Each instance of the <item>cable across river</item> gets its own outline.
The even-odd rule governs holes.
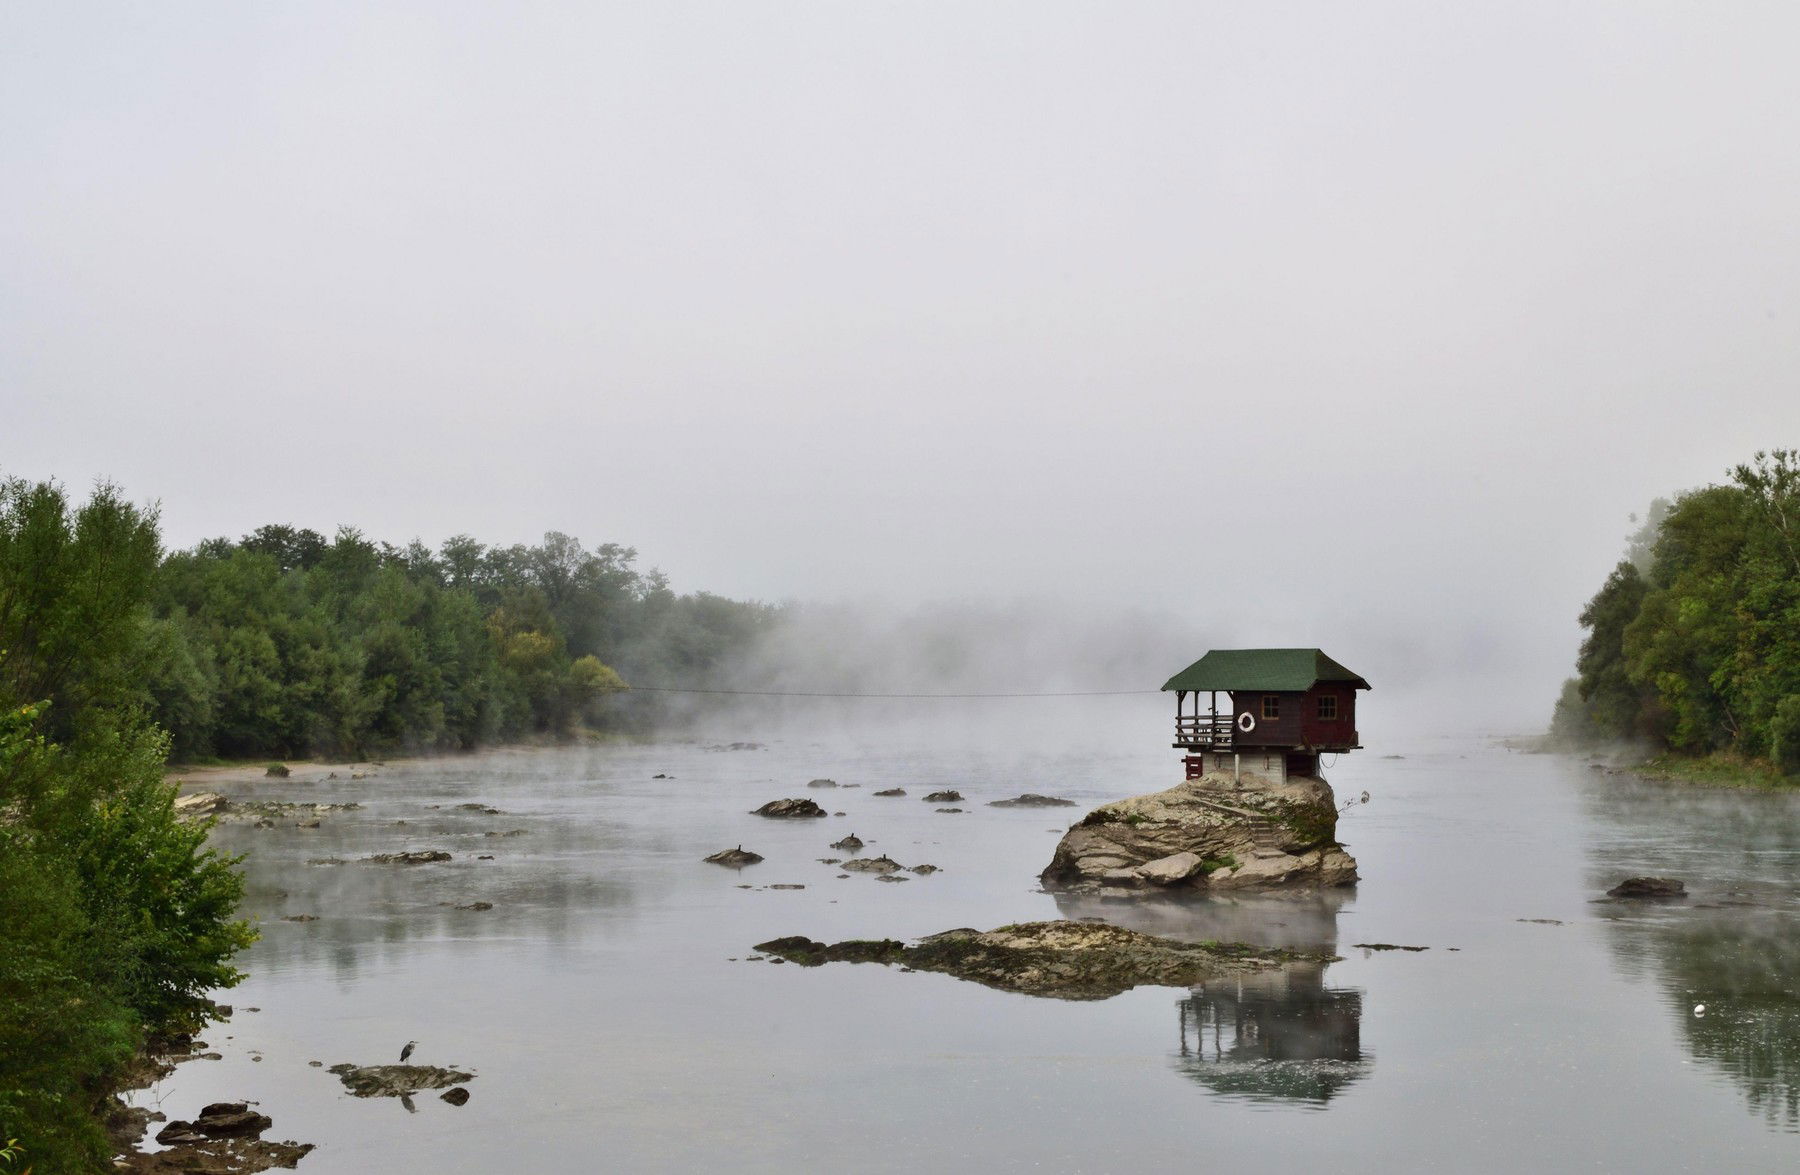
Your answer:
[[[1113,690],[1046,692],[988,692],[918,693],[799,691],[626,685],[626,691],[717,695],[817,698],[892,699],[984,699],[1049,698],[1149,695],[1162,692],[1155,690]]]

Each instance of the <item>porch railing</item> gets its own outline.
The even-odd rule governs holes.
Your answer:
[[[1176,723],[1176,745],[1219,750],[1228,749],[1232,746],[1234,733],[1233,718],[1229,713],[1197,716],[1179,716]]]

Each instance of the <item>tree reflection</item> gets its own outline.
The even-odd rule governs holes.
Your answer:
[[[1740,1090],[1751,1109],[1775,1128],[1800,1131],[1800,994],[1800,929],[1792,915],[1699,909],[1672,910],[1655,923],[1619,918],[1608,922],[1616,951],[1636,969],[1651,970],[1673,1004],[1688,1048],[1696,1059],[1729,1078]]]
[[[1800,858],[1800,827],[1791,793],[1695,788],[1689,785],[1641,779],[1626,773],[1571,769],[1598,835],[1589,846],[1588,885],[1597,895],[1628,875],[1685,878],[1693,900],[1666,906],[1622,903],[1595,906],[1622,971],[1653,980],[1663,991],[1693,1057],[1740,1089],[1750,1109],[1777,1130],[1800,1131],[1800,921],[1792,862]]]

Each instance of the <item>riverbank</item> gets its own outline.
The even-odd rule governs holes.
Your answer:
[[[1500,740],[1499,746],[1522,753],[1570,756],[1587,760],[1590,769],[1633,774],[1641,778],[1706,787],[1774,791],[1800,790],[1800,776],[1785,776],[1770,762],[1724,751],[1698,756],[1675,753],[1647,754],[1644,747],[1621,746],[1608,749],[1571,745],[1553,739],[1549,734],[1530,737]]]
[[[307,758],[271,759],[264,757],[167,764],[164,775],[166,782],[186,785],[245,783],[291,778],[295,772],[305,772],[308,778],[360,778],[388,768],[454,760],[476,761],[485,756],[582,747],[619,747],[690,742],[699,740],[662,737],[646,734],[584,729],[569,737],[549,736],[478,747],[474,749],[397,754],[376,759]],[[286,769],[289,775],[269,772],[275,765]]]
[[[1775,791],[1800,790],[1800,776],[1786,776],[1766,761],[1750,759],[1726,752],[1718,752],[1705,756],[1686,756],[1671,754],[1655,756],[1632,767],[1632,771],[1645,778],[1693,784],[1697,786]]]

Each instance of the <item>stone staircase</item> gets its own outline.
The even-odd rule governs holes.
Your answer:
[[[1284,830],[1277,822],[1258,812],[1194,796],[1194,802],[1213,810],[1232,816],[1249,833],[1252,843],[1252,855],[1259,858],[1270,858],[1288,855],[1281,846],[1285,838]]]

